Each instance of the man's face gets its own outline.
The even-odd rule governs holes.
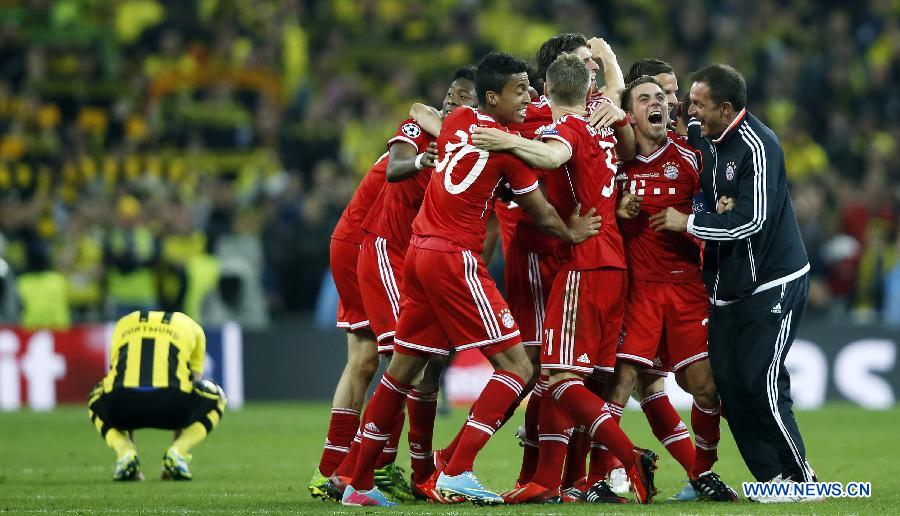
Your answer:
[[[723,114],[722,106],[714,103],[711,97],[710,90],[708,84],[704,82],[695,82],[692,86],[690,92],[690,98],[689,115],[698,119],[701,123],[701,134],[706,137],[714,138],[719,136],[727,126],[727,122]]]
[[[668,117],[668,107],[666,96],[660,87],[652,83],[643,83],[632,89],[631,94],[631,113],[634,118],[634,128],[635,132],[653,140],[665,139]]]
[[[529,81],[526,72],[510,75],[501,92],[494,92],[495,97],[495,101],[492,106],[494,115],[498,118],[501,123],[520,123],[524,122],[527,105],[531,102],[529,91]]]
[[[575,55],[583,61],[587,67],[590,73],[591,82],[594,83],[598,69],[599,71],[599,65],[593,60],[591,52],[589,48],[585,46],[580,46],[571,53]]]
[[[654,76],[655,79],[662,85],[668,105],[670,116],[677,117],[679,104],[678,95],[678,84],[676,76],[672,73],[662,73]]]
[[[444,99],[442,107],[442,115],[445,117],[451,113],[458,106],[463,105],[473,107],[477,104],[474,82],[466,79],[456,79],[450,86]]]

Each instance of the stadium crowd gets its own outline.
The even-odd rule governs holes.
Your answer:
[[[747,75],[750,108],[781,137],[797,213],[811,261],[810,307],[813,314],[900,323],[900,270],[897,214],[900,170],[893,159],[900,137],[900,25],[896,2],[873,0],[849,5],[832,1],[760,2],[606,2],[599,8],[581,0],[453,2],[353,1],[228,1],[124,0],[120,2],[23,0],[0,6],[0,250],[3,287],[0,320],[63,328],[74,321],[105,319],[140,306],[182,310],[206,323],[232,318],[249,325],[264,325],[270,317],[312,309],[328,265],[328,238],[359,177],[384,150],[382,146],[416,99],[434,103],[442,97],[450,72],[496,48],[528,59],[543,40],[564,30],[602,36],[612,45],[624,69],[640,57],[657,56],[670,62],[682,79],[706,62],[726,61]]]

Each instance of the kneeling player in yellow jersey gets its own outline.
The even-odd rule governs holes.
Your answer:
[[[226,402],[222,389],[212,382],[201,378],[204,366],[206,339],[202,327],[181,312],[135,311],[121,318],[115,326],[110,346],[110,369],[102,381],[95,386],[89,396],[89,416],[108,445],[115,450],[117,457],[114,481],[143,480],[135,445],[131,438],[131,431],[142,428],[154,428],[175,430],[175,440],[163,456],[163,480],[190,480],[192,475],[188,467],[190,449],[205,438],[220,421]]]

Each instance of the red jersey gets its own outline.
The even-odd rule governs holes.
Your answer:
[[[509,131],[493,118],[473,108],[463,106],[456,109],[444,120],[438,142],[438,162],[433,173],[420,211],[413,224],[414,244],[423,247],[431,247],[415,237],[437,237],[463,249],[482,252],[487,223],[492,211],[496,187],[503,181],[507,182],[515,195],[521,195],[538,188],[537,178],[531,168],[512,154],[503,152],[489,152],[475,147],[469,143],[472,131],[476,127],[491,127]],[[453,247],[436,244],[442,249],[449,250]]]
[[[563,267],[568,270],[588,270],[602,268],[612,268],[625,269],[623,242],[616,223],[616,208],[618,200],[616,193],[615,141],[613,128],[595,129],[589,125],[586,118],[574,115],[565,115],[541,135],[542,140],[557,140],[569,147],[573,156],[561,167],[547,174],[544,181],[548,200],[565,219],[573,212],[579,202],[583,213],[594,207],[598,216],[602,217],[600,233],[579,244],[570,247],[570,260]]]
[[[394,183],[386,183],[380,192],[362,226],[365,231],[381,237],[406,249],[409,243],[412,232],[412,224],[421,206],[425,190],[430,180],[433,168],[424,168],[405,180]],[[425,152],[429,144],[436,139],[426,132],[412,119],[408,119],[399,126],[395,134],[387,143],[388,149],[394,143],[403,142],[414,146],[417,153]]]
[[[649,224],[649,217],[670,206],[686,214],[691,214],[694,195],[699,192],[699,158],[694,150],[679,140],[667,136],[666,144],[649,156],[637,155],[634,159],[621,167],[617,178],[623,191],[630,191],[644,197],[639,215],[635,219],[619,221],[625,245],[627,262],[631,278],[646,281],[681,282],[702,282],[700,263],[700,248],[698,242],[686,233],[653,230]]]
[[[366,173],[335,227],[332,234],[333,239],[348,241],[360,245],[364,239],[363,222],[372,207],[386,181],[386,172],[388,161],[388,154],[386,151]]]

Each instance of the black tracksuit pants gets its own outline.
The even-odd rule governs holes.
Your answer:
[[[709,358],[718,391],[723,403],[723,412],[743,459],[757,481],[768,481],[779,475],[799,481],[813,481],[812,472],[806,465],[804,444],[792,411],[789,374],[783,363],[793,341],[806,304],[808,289],[808,274],[782,285],[768,289],[730,305],[712,307],[709,326]]]

